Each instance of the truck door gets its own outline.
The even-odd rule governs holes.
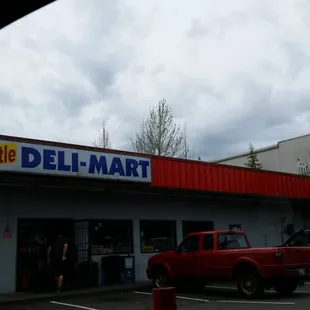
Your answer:
[[[194,235],[191,235],[185,238],[178,248],[177,254],[175,256],[175,260],[174,264],[176,269],[177,276],[182,278],[187,277],[195,277],[199,275],[200,271],[200,255],[199,257],[200,251],[200,237],[199,233]]]
[[[201,276],[208,278],[211,278],[215,276],[215,266],[216,268],[214,245],[214,236],[213,232],[208,234],[204,234],[203,237],[203,248],[200,254],[201,264]]]

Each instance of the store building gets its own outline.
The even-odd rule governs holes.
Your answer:
[[[155,253],[174,248],[188,232],[200,230],[224,229],[240,227],[246,231],[253,246],[266,246],[279,244],[295,229],[309,227],[310,216],[307,211],[310,197],[310,181],[307,177],[271,172],[257,172],[242,168],[200,162],[150,156],[82,146],[4,136],[0,136],[0,228],[2,235],[0,239],[0,293],[23,290],[29,286],[29,269],[34,274],[37,269],[44,269],[45,260],[44,255],[46,247],[50,240],[61,231],[76,243],[78,251],[78,263],[85,272],[84,283],[88,281],[88,285],[109,284],[108,280],[103,283],[101,270],[103,262],[112,261],[116,266],[120,257],[124,257],[127,270],[125,281],[140,281],[146,279],[145,269],[148,258]],[[86,265],[93,268],[91,281]]]
[[[255,150],[257,157],[262,165],[264,170],[289,173],[303,175],[310,175],[310,134],[280,141],[276,144]],[[243,167],[245,166],[249,152],[245,152],[243,153],[220,159],[213,161],[216,163],[229,165]]]

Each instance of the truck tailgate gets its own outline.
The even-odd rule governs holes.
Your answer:
[[[302,263],[306,264],[308,263],[310,267],[310,247],[283,247],[284,254],[285,260],[287,264],[297,264]]]

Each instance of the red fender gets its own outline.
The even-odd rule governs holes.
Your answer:
[[[166,262],[162,262],[162,261],[157,263],[151,268],[153,269],[157,267],[158,266],[159,266],[165,269],[168,273],[170,279],[173,279],[175,276],[172,271],[168,264]]]
[[[235,264],[234,265],[231,271],[233,275],[233,271],[237,265],[243,263],[247,263],[251,265],[256,268],[256,269],[261,276],[263,276],[263,271],[260,265],[253,259],[249,257],[239,257]]]

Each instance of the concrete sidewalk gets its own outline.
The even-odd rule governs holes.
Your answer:
[[[139,282],[135,284],[128,284],[108,286],[104,286],[84,289],[64,292],[60,293],[54,293],[56,292],[48,293],[18,293],[4,294],[0,294],[0,305],[4,304],[13,303],[26,303],[31,302],[42,301],[51,299],[56,300],[60,300],[71,299],[76,297],[91,296],[103,294],[107,293],[120,292],[132,291],[140,289],[144,289],[153,286],[149,280],[144,282]]]

